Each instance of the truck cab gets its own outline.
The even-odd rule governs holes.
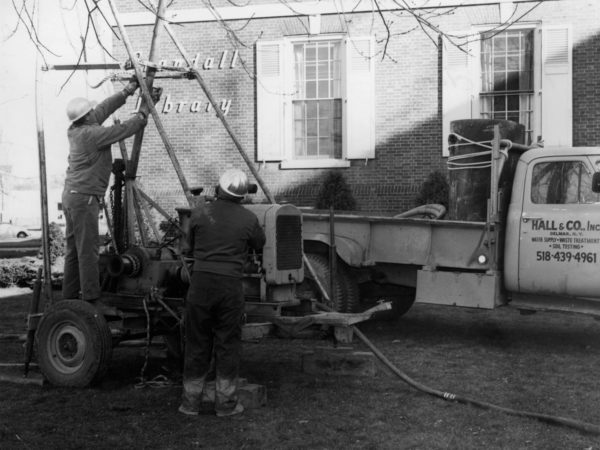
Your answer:
[[[565,298],[587,300],[600,299],[598,275],[598,265],[600,261],[600,195],[592,190],[593,175],[600,169],[600,148],[584,147],[571,148],[557,147],[529,150],[522,155],[517,165],[507,219],[504,258],[504,283],[514,302],[549,304]]]

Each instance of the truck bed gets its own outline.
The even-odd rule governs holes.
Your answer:
[[[485,271],[490,268],[489,263],[492,259],[486,246],[488,230],[485,222],[474,222],[362,215],[336,213],[334,218],[335,242],[339,255],[349,265],[355,267],[366,266],[383,263],[402,264],[452,269]],[[311,211],[303,211],[303,237],[305,241],[314,240],[329,244],[330,232],[330,213]],[[483,253],[488,256],[486,264],[478,263],[477,256]]]

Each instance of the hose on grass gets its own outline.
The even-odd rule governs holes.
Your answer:
[[[497,411],[515,416],[535,419],[549,424],[567,427],[590,434],[600,435],[600,426],[593,424],[569,418],[520,410],[504,407],[487,402],[448,392],[437,390],[415,380],[399,369],[355,326],[351,326],[354,333],[375,355],[383,364],[387,367],[399,378],[407,384],[419,391],[447,401],[475,406],[483,409]],[[321,303],[316,303],[322,309],[330,312],[334,311],[326,305]]]

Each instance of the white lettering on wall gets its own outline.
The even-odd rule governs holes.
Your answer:
[[[205,58],[201,68],[204,70],[210,70],[215,68],[215,61],[219,61],[216,67],[221,70],[227,68],[232,69],[236,67],[239,56],[238,50],[234,50],[229,58],[230,52],[229,50],[223,50],[217,57],[209,56]],[[158,62],[158,66],[186,67],[185,61],[182,59],[163,59]],[[200,53],[196,53],[190,62],[193,68],[198,68],[201,56]],[[135,51],[136,56],[140,61],[144,62],[143,53],[140,51]],[[229,60],[229,65],[226,64]]]

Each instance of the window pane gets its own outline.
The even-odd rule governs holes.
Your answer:
[[[329,46],[326,44],[321,46],[320,47],[318,50],[318,59],[322,61],[324,60],[328,60],[329,58]]]
[[[328,120],[324,120],[322,118],[319,122],[319,136],[322,137],[326,137],[332,135],[332,127],[333,121],[332,119]]]
[[[329,138],[320,138],[319,141],[320,148],[319,149],[319,154],[322,156],[329,157],[333,157],[333,143],[331,139]]]
[[[305,70],[306,75],[306,80],[315,80],[317,77],[316,69],[316,65],[314,64],[307,64]]]
[[[517,72],[507,72],[507,77],[506,90],[515,90],[513,91],[519,90],[519,73]]]
[[[503,72],[496,72],[498,73],[494,73],[494,91],[505,91],[506,89],[506,74]]]
[[[334,117],[339,118],[343,117],[342,116],[342,104],[341,99],[336,99],[334,102]]]
[[[318,139],[314,138],[308,138],[307,141],[307,156],[318,156]]]
[[[309,61],[315,61],[316,57],[316,50],[314,46],[315,45],[307,45],[306,48],[306,60]]]
[[[325,80],[320,80],[318,83],[318,95],[316,95],[320,98],[326,98],[330,97],[329,92],[329,81]]]
[[[324,118],[328,118],[332,117],[332,101],[319,101],[319,116],[322,120]]]
[[[516,55],[518,56],[509,56],[507,59],[506,66],[507,70],[509,70],[518,71],[520,67],[520,63],[521,59],[520,56]]]
[[[318,115],[318,102],[314,101],[308,101],[310,102],[306,102],[306,115],[308,119],[317,119]]]
[[[520,102],[519,100],[519,96],[517,95],[511,95],[506,97],[507,99],[507,110],[512,111],[519,111]]]
[[[500,34],[494,37],[493,38],[493,51],[496,52],[504,52],[506,49],[506,40],[504,34]]]
[[[519,52],[520,50],[520,35],[512,35],[507,37],[506,50],[509,52]]]
[[[306,86],[306,98],[312,99],[317,97],[316,86],[316,82],[314,81],[307,81]]]
[[[322,80],[331,78],[330,77],[329,70],[329,65],[327,61],[323,62],[318,63],[318,79]]]
[[[317,137],[318,135],[318,121],[316,120],[307,120],[306,127],[306,133],[308,137]]]
[[[505,109],[505,96],[498,96],[493,98],[494,104],[494,111],[504,111]]]

